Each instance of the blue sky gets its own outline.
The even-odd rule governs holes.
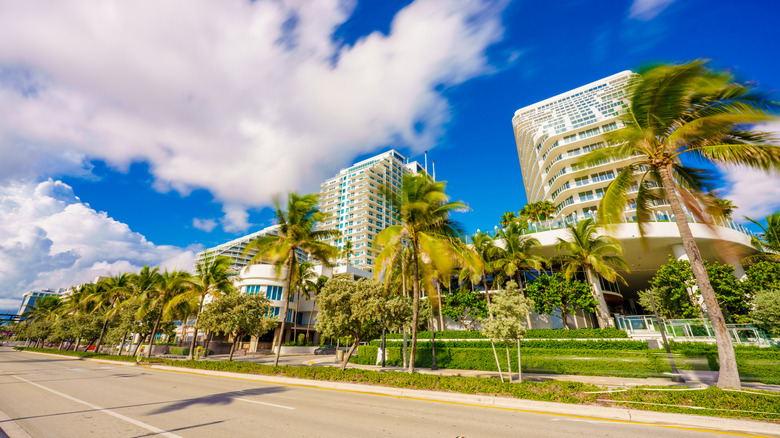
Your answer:
[[[107,273],[136,269],[146,263],[186,268],[197,251],[271,224],[271,196],[291,190],[316,191],[321,180],[362,158],[392,147],[421,161],[424,149],[435,162],[438,179],[448,180],[449,194],[468,203],[473,210],[458,216],[469,233],[494,227],[503,211],[518,210],[526,204],[510,120],[515,110],[620,71],[633,70],[646,63],[710,58],[714,67],[726,69],[776,95],[780,82],[775,29],[779,7],[772,1],[731,2],[698,0],[566,1],[561,2],[438,0],[363,2],[231,1],[217,3],[179,1],[161,6],[152,2],[8,2],[0,5],[0,98],[7,104],[0,111],[0,277],[0,308],[14,308],[24,290],[42,287],[67,287]],[[737,213],[759,218],[780,208],[780,178],[726,168],[718,183],[740,208]]]

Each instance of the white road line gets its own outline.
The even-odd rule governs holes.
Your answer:
[[[94,410],[102,412],[106,414],[140,427],[157,434],[170,438],[183,438],[180,436],[126,416],[101,407],[49,388],[18,376],[12,376],[15,378],[30,384],[34,386],[62,397],[86,406]]]
[[[258,404],[275,407],[287,409],[291,410],[295,410],[297,408],[280,405],[269,403],[262,402],[251,400],[240,398],[235,398],[235,400]]]

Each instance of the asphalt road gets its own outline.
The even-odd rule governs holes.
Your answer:
[[[507,410],[430,401],[405,399],[352,392],[283,385],[149,369],[145,367],[118,366],[35,355],[2,348],[0,352],[0,410],[33,437],[139,437],[160,435],[171,437],[374,437],[378,436],[425,437],[658,437],[710,437],[726,435],[674,427],[664,427]],[[0,429],[10,424],[0,420]]]

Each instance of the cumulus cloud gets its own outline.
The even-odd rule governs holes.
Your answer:
[[[211,232],[219,224],[213,219],[209,219],[193,218],[193,226],[197,229],[207,232]]]
[[[40,171],[83,172],[89,159],[101,159],[120,169],[134,161],[148,161],[157,187],[185,192],[205,187],[227,206],[222,224],[233,230],[248,226],[237,210],[267,204],[273,195],[291,190],[316,190],[318,184],[358,155],[388,144],[402,144],[418,151],[433,143],[449,116],[448,104],[439,91],[490,71],[484,49],[502,38],[501,11],[507,2],[480,0],[416,0],[395,15],[388,36],[376,31],[347,46],[333,38],[334,31],[350,17],[352,3],[340,0],[251,2],[245,0],[207,1],[174,0],[169,2],[105,0],[101,2],[44,0],[33,2],[3,2],[0,6],[0,125],[0,181],[39,177]]]
[[[774,172],[770,173],[743,167],[730,166],[721,169],[726,183],[723,192],[724,197],[733,201],[739,208],[734,216],[741,219],[745,216],[758,220],[762,219],[766,216],[780,210],[780,174]],[[780,122],[776,122],[757,126],[754,130],[773,133],[776,144],[780,138]]]
[[[634,0],[631,6],[629,13],[630,18],[646,21],[654,18],[675,0]]]
[[[0,301],[7,303],[21,298],[21,294],[31,289],[67,287],[92,280],[97,276],[137,270],[145,264],[192,270],[196,252],[200,249],[196,247],[184,249],[172,246],[153,244],[124,224],[108,217],[106,213],[96,211],[80,201],[67,184],[49,179],[40,183],[14,183],[0,188]]]

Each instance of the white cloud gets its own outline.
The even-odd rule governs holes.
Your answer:
[[[214,219],[207,219],[193,218],[193,226],[197,229],[207,232],[211,232],[218,224]]]
[[[730,166],[721,169],[727,184],[723,192],[724,197],[733,201],[739,208],[733,216],[741,221],[745,216],[758,220],[762,219],[766,216],[780,210],[780,174],[775,172],[769,173],[763,171],[742,167]],[[780,141],[780,121],[768,124],[755,126],[755,131],[760,131],[773,133],[775,145]]]
[[[184,249],[166,245],[156,245],[134,232],[125,224],[117,221],[81,202],[68,185],[50,179],[40,183],[13,183],[0,189],[0,300],[21,299],[21,294],[31,289],[67,287],[92,280],[97,276],[137,270],[145,264],[191,270],[198,247]]]
[[[59,172],[85,172],[85,160],[102,159],[121,169],[134,161],[148,161],[158,189],[170,188],[186,193],[194,188],[206,188],[227,206],[222,224],[237,231],[248,224],[238,210],[269,203],[273,194],[293,190],[317,190],[317,184],[358,155],[388,144],[406,144],[419,151],[434,143],[449,115],[449,107],[437,88],[456,85],[491,70],[484,53],[487,47],[502,38],[501,11],[506,3],[481,0],[417,0],[396,14],[388,36],[375,32],[346,47],[333,40],[333,32],[352,13],[342,0],[251,2],[245,0],[207,1],[175,0],[171,2],[102,0],[45,1],[0,3],[0,154],[0,183]],[[424,122],[422,133],[414,129],[416,122]]]
[[[661,12],[675,0],[634,0],[630,8],[629,17],[635,19],[646,21],[651,20],[657,16]]]

